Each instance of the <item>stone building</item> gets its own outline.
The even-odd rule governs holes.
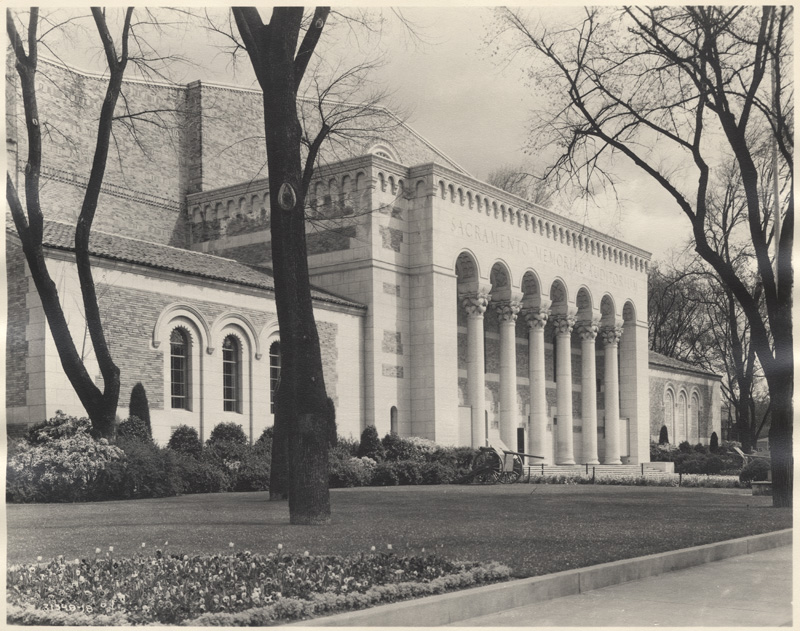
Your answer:
[[[422,436],[444,444],[504,445],[540,455],[557,464],[645,462],[662,423],[672,427],[671,436],[707,443],[712,431],[719,433],[719,378],[647,352],[647,252],[481,182],[389,112],[373,107],[361,132],[322,156],[309,190],[307,245],[327,388],[336,405],[339,433],[356,436],[370,423],[380,432]],[[139,124],[134,134],[118,133],[100,200],[91,243],[97,285],[111,351],[122,372],[121,417],[135,382],[143,382],[150,402],[154,436],[163,443],[177,424],[194,425],[205,438],[218,421],[238,421],[254,440],[272,421],[272,395],[280,373],[280,346],[270,265],[270,222],[259,92],[197,82],[181,87],[127,81],[124,90],[130,108],[167,111],[158,125]],[[72,234],[92,155],[91,111],[101,100],[102,78],[43,60],[39,116],[55,130],[45,146],[41,193],[47,221],[45,235],[46,253],[77,344],[98,377],[80,308],[80,294],[71,246]],[[11,432],[50,416],[58,409],[78,414],[83,411],[64,374],[11,223],[7,241],[8,303],[7,422]],[[12,79],[7,92],[7,140],[9,173],[21,183],[26,152],[21,100]]]

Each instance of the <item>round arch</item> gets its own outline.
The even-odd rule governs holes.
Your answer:
[[[551,310],[553,314],[563,314],[568,312],[568,306],[569,302],[568,298],[569,294],[566,282],[560,277],[556,277],[550,285],[549,296],[551,303]]]
[[[233,311],[226,311],[216,319],[211,329],[211,340],[217,340],[224,329],[230,325],[237,326],[245,337],[251,349],[253,349],[255,359],[260,360],[262,356],[260,340],[255,328],[250,319],[240,313]],[[209,354],[213,354],[214,347],[209,345]]]
[[[158,317],[154,326],[152,337],[152,342],[153,348],[158,349],[163,341],[169,338],[171,328],[170,324],[175,320],[179,318],[184,318],[193,323],[200,337],[197,341],[201,348],[205,346],[207,349],[211,338],[211,332],[206,319],[196,308],[184,303],[172,303],[164,308]]]
[[[578,289],[576,296],[577,318],[580,321],[588,321],[593,319],[594,311],[592,297],[590,289],[584,285]]]

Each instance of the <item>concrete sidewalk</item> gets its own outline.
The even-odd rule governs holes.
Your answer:
[[[569,626],[576,627],[658,626],[663,627],[684,626],[749,627],[792,626],[792,546],[783,546],[752,553],[578,594],[535,603],[497,613],[455,622],[448,626],[521,627]]]

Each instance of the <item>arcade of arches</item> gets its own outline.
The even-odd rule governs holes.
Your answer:
[[[621,458],[628,455],[628,420],[620,407],[620,389],[631,376],[620,372],[619,365],[629,363],[627,354],[636,352],[636,340],[621,347],[620,342],[635,321],[635,307],[629,300],[623,307],[621,320],[617,318],[614,297],[606,293],[596,306],[587,287],[579,288],[571,301],[565,283],[559,279],[543,289],[534,270],[524,271],[518,292],[511,287],[511,272],[502,261],[492,265],[488,283],[481,283],[477,272],[479,263],[466,251],[457,258],[459,343],[459,384],[461,403],[470,409],[472,443],[474,447],[499,440],[505,445],[544,457],[544,462],[560,464],[621,464]]]

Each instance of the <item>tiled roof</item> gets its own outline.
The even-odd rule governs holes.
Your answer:
[[[700,369],[693,365],[664,355],[651,350],[649,353],[649,363],[653,365],[685,371],[711,377],[720,378],[720,375],[715,373]]]
[[[238,285],[252,287],[274,291],[274,280],[271,271],[246,265],[231,259],[174,247],[119,236],[93,230],[90,239],[90,254],[105,259],[125,262],[209,279],[219,280]],[[56,249],[74,251],[74,226],[58,222],[46,221],[44,227],[43,246]],[[315,301],[365,309],[363,305],[312,286],[311,296]],[[16,234],[13,224],[7,223],[7,231]]]

